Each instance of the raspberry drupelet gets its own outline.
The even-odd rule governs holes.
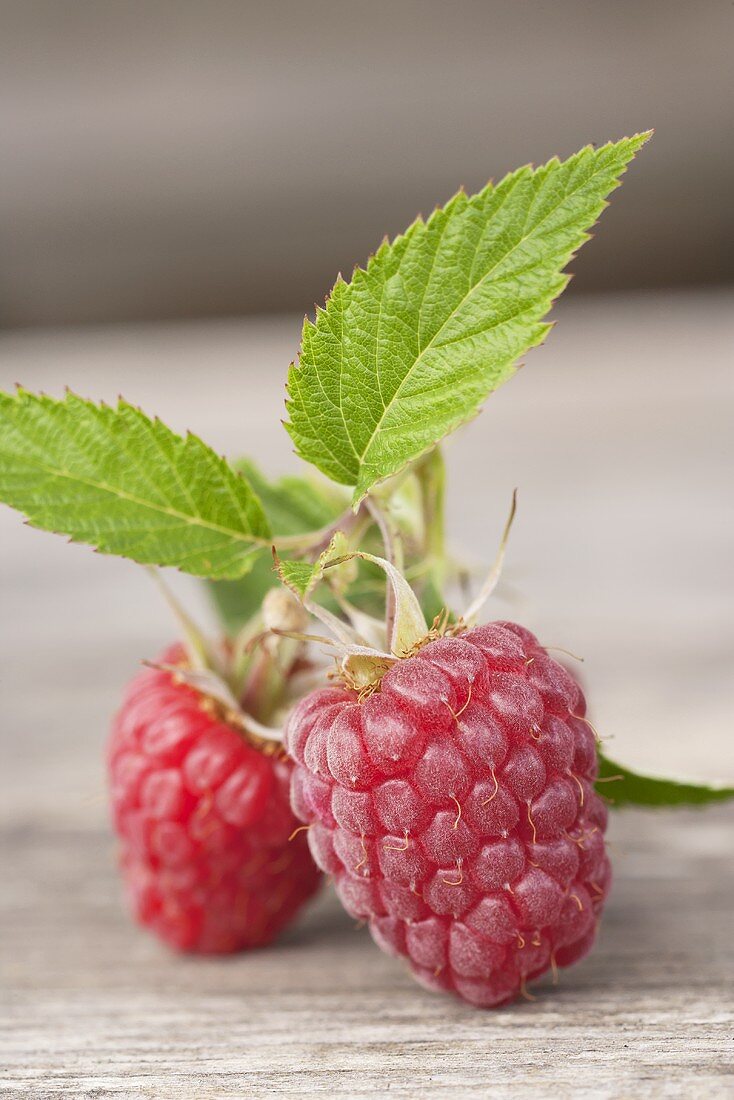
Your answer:
[[[593,787],[597,769],[596,740],[584,716],[586,704],[577,682],[524,628],[510,623],[495,623],[429,642],[413,656],[397,661],[382,679],[379,689],[361,703],[355,693],[339,686],[318,691],[303,700],[290,716],[285,743],[297,764],[292,779],[292,806],[309,828],[308,839],[316,863],[332,877],[343,905],[354,918],[368,921],[373,938],[388,953],[406,958],[416,978],[428,988],[449,991],[477,1006],[490,1007],[512,1000],[545,971],[574,963],[590,950],[610,883],[610,867],[605,850],[606,807]]]
[[[276,937],[318,887],[321,877],[311,858],[303,833],[288,841],[298,823],[289,806],[290,761],[277,754],[266,755],[204,705],[201,695],[166,671],[148,667],[131,682],[114,723],[108,748],[108,764],[114,824],[121,841],[121,869],[137,920],[179,951],[222,953],[263,946]],[[176,647],[161,657],[161,663],[179,664],[184,652]]]

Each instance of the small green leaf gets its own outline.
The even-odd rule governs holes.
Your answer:
[[[615,808],[626,805],[657,807],[681,805],[699,805],[734,798],[734,787],[716,787],[636,774],[599,753],[599,764],[598,791],[613,802]]]
[[[597,148],[587,147],[563,163],[555,159],[535,170],[526,166],[469,198],[462,190],[425,222],[421,218],[392,243],[385,242],[363,269],[356,269],[349,285],[340,278],[315,322],[305,322],[299,363],[289,372],[288,430],[300,455],[334,480],[354,487],[354,505],[378,482],[399,471],[476,413],[486,397],[513,373],[519,357],[546,337],[549,326],[542,321],[569,278],[562,273],[606,205],[606,198],[649,134],[642,134]]]
[[[306,600],[321,579],[329,562],[343,557],[347,554],[348,545],[343,532],[337,531],[331,539],[328,546],[319,556],[315,562],[292,560],[276,560],[276,566],[278,575],[284,584],[289,588],[302,600]]]
[[[251,568],[256,553],[270,546],[270,528],[259,501],[248,482],[195,435],[178,436],[158,420],[150,418],[121,399],[116,408],[88,401],[70,393],[61,400],[20,390],[14,395],[0,393],[0,499],[25,514],[33,526],[68,535],[73,541],[89,543],[103,553],[116,554],[144,564],[171,566],[201,577],[240,578]]]
[[[283,560],[278,563],[278,573],[282,582],[300,598],[304,598],[314,583],[318,572],[315,564],[305,561]]]

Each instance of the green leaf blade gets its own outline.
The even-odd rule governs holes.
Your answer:
[[[300,560],[276,559],[275,566],[280,579],[300,600],[305,600],[320,581],[328,564],[344,556],[348,551],[348,545],[345,536],[340,530],[332,535],[328,545],[314,562]],[[355,556],[348,553],[349,558]]]
[[[116,408],[95,404],[70,393],[60,400],[19,389],[15,395],[0,394],[0,500],[23,512],[31,525],[66,535],[73,541],[91,544],[100,552],[132,558],[139,563],[176,567],[199,577],[238,578],[249,570],[257,553],[270,546],[270,529],[261,504],[247,481],[194,435],[178,436],[158,420],[151,420],[140,410],[121,400]]]
[[[658,807],[690,805],[702,805],[734,798],[734,787],[717,787],[637,774],[611,760],[599,752],[599,762],[598,791],[613,803],[614,808],[625,806]]]
[[[477,412],[484,399],[513,373],[520,357],[543,340],[549,328],[542,320],[568,281],[563,269],[585,240],[630,160],[650,135],[643,134],[597,149],[587,147],[563,163],[555,160],[536,170],[525,167],[468,198],[462,191],[425,221],[417,220],[402,237],[382,245],[364,269],[356,269],[351,284],[339,279],[325,307],[304,328],[300,361],[289,373],[288,428],[300,456],[340,483],[354,486],[355,504],[378,482],[396,473]]]
[[[283,560],[278,563],[278,574],[282,582],[301,599],[305,598],[319,574],[319,566],[309,562],[294,560]]]

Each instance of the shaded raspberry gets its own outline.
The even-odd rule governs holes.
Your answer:
[[[108,766],[114,824],[121,841],[121,869],[137,919],[175,949],[204,953],[226,953],[267,944],[284,928],[318,887],[320,875],[311,858],[303,833],[288,841],[298,822],[289,806],[290,761],[265,755],[245,742],[240,734],[202,709],[202,697],[161,670],[145,669],[130,683],[112,729],[108,750]],[[178,648],[163,655],[162,662],[175,663],[183,656]]]
[[[578,684],[524,628],[508,623],[496,623],[428,643],[413,657],[397,663],[383,678],[380,689],[361,704],[347,689],[329,689],[309,695],[290,715],[285,741],[297,764],[292,778],[292,805],[309,828],[309,843],[316,862],[334,881],[343,905],[354,918],[367,920],[376,943],[389,953],[406,957],[416,978],[429,988],[450,991],[472,1004],[489,1008],[515,998],[527,982],[555,966],[570,965],[590,950],[611,878],[603,840],[607,812],[593,785],[597,766],[595,738],[584,718],[585,702]]]

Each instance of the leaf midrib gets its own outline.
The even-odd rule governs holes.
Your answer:
[[[249,534],[208,521],[199,516],[192,516],[176,509],[155,504],[150,501],[105,483],[64,470],[49,466],[29,456],[24,456],[22,461],[37,468],[54,477],[62,477],[72,482],[78,483],[127,501],[143,508],[184,521],[186,525],[211,530],[243,542],[256,544],[260,546],[270,546],[270,541],[254,534]]]
[[[598,172],[595,172],[584,180],[574,191],[564,194],[563,198],[546,212],[541,220],[510,249],[499,257],[493,265],[481,278],[474,282],[467,292],[446,318],[428,343],[420,352],[408,369],[388,404],[384,406],[383,411],[370,436],[359,458],[360,468],[364,466],[366,456],[388,413],[398,398],[403,387],[426,353],[432,349],[436,340],[445,327],[456,315],[470,296],[481,283],[489,279],[500,263],[504,262],[542,226],[545,221],[570,197],[583,189]]]

